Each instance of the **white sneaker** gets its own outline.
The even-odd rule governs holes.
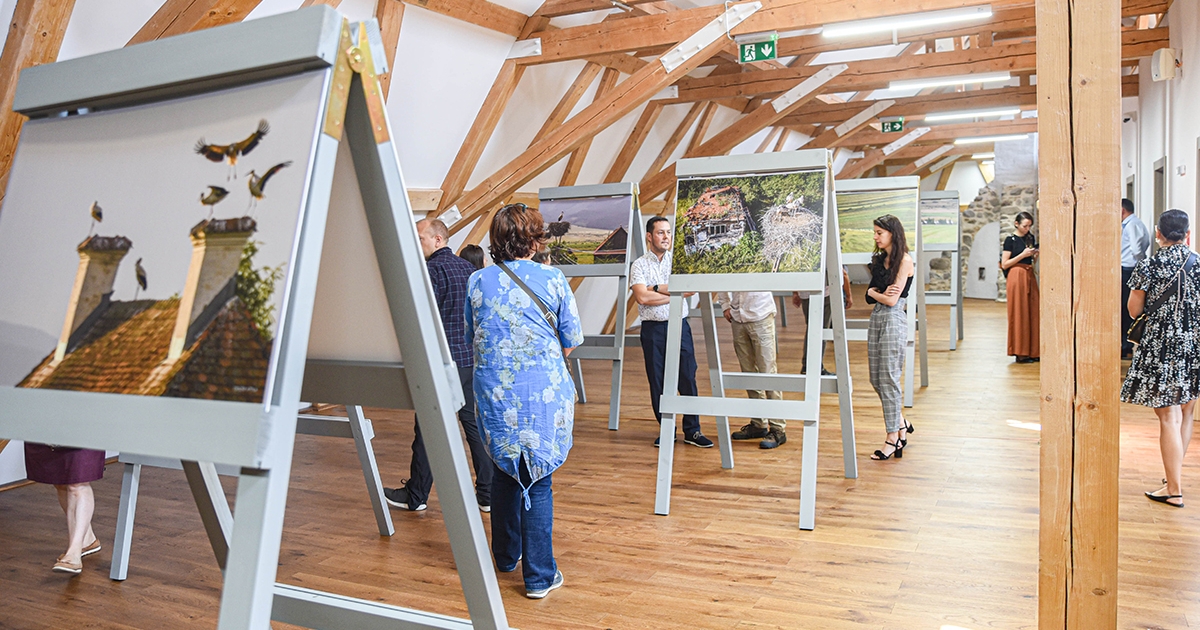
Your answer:
[[[527,598],[534,599],[541,599],[546,597],[550,591],[554,590],[563,586],[564,581],[564,577],[561,571],[557,570],[556,571],[552,584],[548,587],[543,589],[527,590],[526,593]]]

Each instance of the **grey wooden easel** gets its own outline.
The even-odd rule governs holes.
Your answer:
[[[664,382],[666,386],[659,405],[663,416],[660,428],[655,514],[669,515],[677,415],[682,414],[715,415],[722,468],[734,467],[728,416],[749,416],[800,421],[804,426],[799,491],[799,528],[809,530],[815,528],[816,482],[821,391],[837,391],[842,428],[844,473],[847,478],[857,478],[850,375],[845,330],[845,312],[842,297],[840,244],[829,150],[816,150],[679,160],[676,170],[679,178],[792,172],[802,170],[823,170],[825,178],[825,222],[821,270],[808,273],[753,273],[749,274],[671,275]],[[716,328],[716,317],[709,292],[795,290],[821,292],[828,282],[830,288],[833,322],[836,375],[824,378],[819,375],[766,374],[726,372],[721,369]],[[673,386],[678,382],[684,293],[700,292],[700,304],[712,389],[711,396],[679,396]],[[804,393],[804,400],[751,400],[724,397],[727,387]],[[823,325],[823,299],[809,300],[808,332],[811,339],[819,339]],[[820,343],[812,343],[806,351],[808,366],[820,366]]]
[[[951,284],[948,291],[926,291],[925,303],[933,305],[946,305],[950,306],[949,331],[949,350],[957,350],[957,342],[964,339],[963,316],[962,270],[960,254],[961,250],[962,226],[961,217],[956,223],[958,236],[954,243],[950,244],[939,243],[935,244],[925,243],[925,239],[922,235],[922,253],[931,255],[923,256],[922,270],[928,265],[930,260],[941,256],[944,251],[951,252]],[[937,201],[948,200],[957,208],[959,201],[958,191],[923,191],[920,197],[922,205],[927,201]]]

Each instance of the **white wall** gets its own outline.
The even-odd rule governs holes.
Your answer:
[[[1200,103],[1200,0],[1179,0],[1172,5],[1165,21],[1170,28],[1171,47],[1180,52],[1182,63],[1179,76],[1174,81],[1152,82],[1149,59],[1143,59],[1139,67],[1139,96],[1137,100],[1125,99],[1123,111],[1137,113],[1136,120],[1123,126],[1135,126],[1134,131],[1122,130],[1123,145],[1133,141],[1134,147],[1122,146],[1122,177],[1134,173],[1137,190],[1136,203],[1139,217],[1149,225],[1153,225],[1153,164],[1166,157],[1166,207],[1184,210],[1195,223],[1197,202],[1197,155],[1200,138],[1200,117],[1196,117],[1196,103]]]

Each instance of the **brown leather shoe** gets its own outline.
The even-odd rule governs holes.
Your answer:
[[[65,555],[58,557],[58,558],[51,571],[73,574],[80,574],[83,567],[81,561],[75,562],[70,562]]]
[[[760,442],[759,449],[773,449],[787,442],[785,430],[770,428],[768,435]]]
[[[769,428],[755,426],[752,422],[731,433],[732,440],[745,440],[766,438],[769,434]]]

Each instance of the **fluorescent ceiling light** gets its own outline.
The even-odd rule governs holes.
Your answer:
[[[954,141],[955,145],[973,144],[991,142],[999,142],[1017,140],[1021,140],[1027,138],[1029,134],[1012,134],[1014,135],[991,136],[960,138]]]
[[[882,17],[835,23],[822,26],[822,36],[832,38],[876,33],[887,33],[949,23],[983,19],[993,16],[991,5],[980,5],[978,6]]]
[[[982,153],[978,153],[972,154],[971,159],[992,159],[996,156],[994,152],[984,152]]]
[[[953,76],[893,81],[889,83],[888,90],[920,89],[955,85],[1009,81],[1012,77],[1008,71],[1003,72],[981,73]]]
[[[1019,114],[1022,110],[1018,107],[1011,107],[1009,108],[1001,108],[981,110],[948,112],[924,115],[923,121],[939,121],[963,119],[993,117],[999,117]]]

